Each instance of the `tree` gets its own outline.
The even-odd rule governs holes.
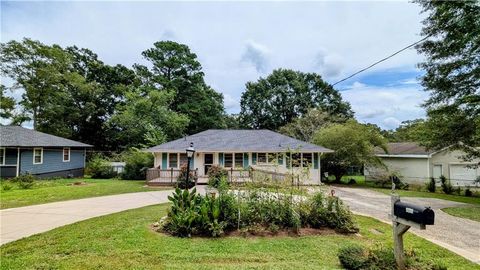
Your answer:
[[[480,32],[480,5],[478,1],[471,0],[467,1],[422,1],[415,1],[422,6],[424,12],[429,13],[423,23],[422,35],[430,38],[416,46],[418,52],[425,55],[426,60],[418,65],[426,72],[422,79],[422,84],[430,93],[430,97],[425,104],[428,112],[428,118],[429,136],[424,143],[429,148],[439,149],[445,146],[453,146],[453,149],[460,149],[467,152],[469,157],[480,157],[480,152],[478,146],[480,146],[479,132],[480,128]]]
[[[354,120],[349,120],[343,124],[334,124],[319,130],[314,134],[313,143],[329,148],[336,152],[325,154],[322,158],[322,165],[323,171],[327,171],[335,176],[335,181],[340,182],[341,178],[347,171],[350,166],[375,165],[377,166],[382,164],[381,159],[374,154],[374,147],[380,147],[388,153],[385,138],[377,131],[371,127],[360,124]]]
[[[0,97],[0,117],[3,119],[8,119],[13,117],[16,103],[14,98],[6,96],[6,89],[4,85],[0,85],[0,92],[1,90]]]
[[[175,94],[171,91],[161,91],[154,89],[136,88],[126,94],[126,102],[118,106],[118,113],[113,116],[109,122],[110,126],[116,130],[115,134],[117,134],[116,141],[122,148],[137,147],[148,147],[159,144],[172,139],[182,137],[188,124],[188,117],[170,110],[170,106],[174,99]]]
[[[285,69],[277,69],[265,78],[261,78],[256,82],[248,82],[246,85],[246,91],[242,94],[241,101],[241,110],[240,115],[244,124],[249,127],[259,129],[263,128],[275,130],[291,122],[296,118],[303,116],[310,108],[318,108],[332,115],[349,118],[353,116],[350,105],[342,100],[341,95],[330,85],[321,79],[320,75],[313,73],[306,73]]]
[[[286,135],[300,140],[309,142],[312,141],[314,135],[316,131],[330,124],[335,123],[344,123],[347,119],[342,116],[334,116],[330,114],[319,109],[310,109],[306,114],[300,117],[295,119],[290,123],[286,125],[279,128],[279,132]]]
[[[141,79],[143,85],[160,90],[170,91],[174,93],[174,99],[169,108],[179,113],[186,115],[190,120],[187,132],[191,134],[211,128],[222,128],[225,126],[223,120],[224,112],[223,95],[215,91],[204,82],[204,76],[201,65],[197,59],[196,54],[192,53],[187,45],[181,44],[171,41],[162,41],[154,43],[154,47],[142,52],[143,57],[144,57],[153,64],[151,69],[141,65],[135,65],[136,73]]]
[[[392,133],[392,137],[390,141],[401,142],[424,142],[427,135],[426,123],[426,119],[415,119],[411,120],[403,121],[397,129]]]

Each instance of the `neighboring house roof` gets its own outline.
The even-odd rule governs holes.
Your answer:
[[[265,129],[259,130],[227,130],[211,129],[205,131],[153,147],[146,150],[148,152],[184,152],[191,142],[194,142],[194,147],[197,152],[233,152],[237,151],[242,152],[282,152],[290,150],[294,151],[319,152],[334,152],[324,147],[305,142]]]
[[[17,126],[0,126],[0,147],[93,147],[90,145],[56,136]]]
[[[428,150],[424,147],[419,145],[418,143],[412,142],[402,142],[398,143],[387,143],[388,154],[383,149],[379,148],[375,148],[375,153],[378,156],[397,156],[401,157],[416,156],[427,156],[434,153],[434,150]]]

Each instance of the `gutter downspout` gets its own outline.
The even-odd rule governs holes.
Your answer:
[[[321,152],[319,153],[318,154],[318,160],[319,176],[319,184],[322,185],[322,181],[321,179],[322,175],[321,170],[322,172],[321,167],[321,156],[324,154]]]
[[[17,158],[16,173],[16,177],[18,177],[20,173],[20,149],[21,148],[17,147]]]

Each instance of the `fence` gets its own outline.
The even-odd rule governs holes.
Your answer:
[[[151,168],[147,170],[146,176],[147,184],[150,185],[173,185],[175,184],[177,179],[181,174],[181,170],[179,169],[161,169]],[[190,170],[190,172],[196,177],[194,178],[198,178],[198,170],[196,169],[194,170]]]

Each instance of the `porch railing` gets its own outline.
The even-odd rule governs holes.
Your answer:
[[[174,185],[176,182],[181,173],[181,169],[165,169],[149,168],[148,170],[147,168],[146,178],[147,184],[169,185]],[[197,178],[198,178],[198,169],[192,170],[191,168],[190,172]]]

